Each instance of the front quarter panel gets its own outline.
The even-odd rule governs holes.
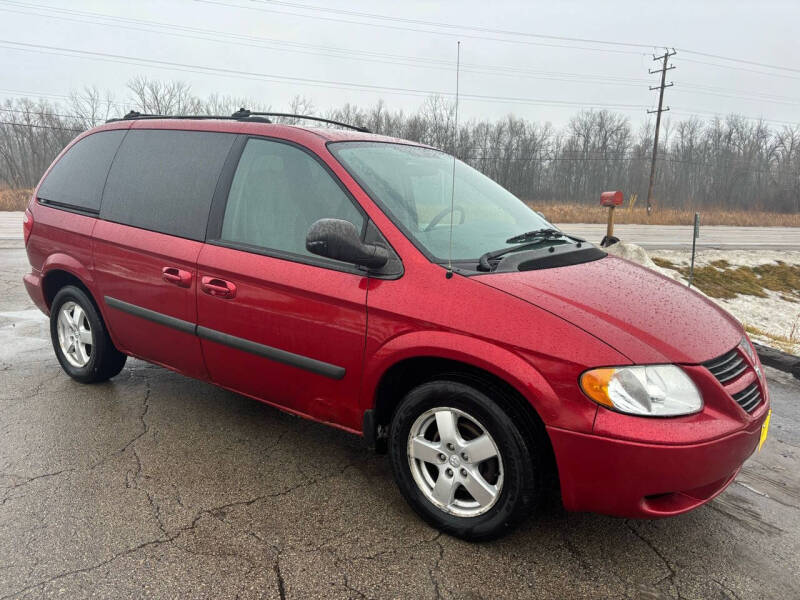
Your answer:
[[[366,367],[362,400],[364,410],[373,407],[378,382],[388,368],[406,358],[428,356],[457,360],[487,371],[503,379],[525,396],[546,424],[578,431],[591,431],[598,406],[580,392],[577,383],[580,373],[590,366],[606,364],[628,364],[628,360],[610,347],[560,318],[519,299],[457,274],[446,280],[445,269],[428,263],[407,265],[405,276],[395,281],[370,280],[368,295],[368,329],[365,353]]]

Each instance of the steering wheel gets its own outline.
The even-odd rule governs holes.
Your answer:
[[[452,207],[447,207],[438,213],[430,222],[425,228],[422,232],[428,232],[438,225],[442,219],[452,211],[460,213],[460,219],[458,224],[463,224],[465,220],[465,211],[463,207],[459,205],[456,205]]]

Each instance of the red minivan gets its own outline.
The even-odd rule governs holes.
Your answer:
[[[769,421],[768,390],[759,359],[739,323],[697,292],[559,230],[517,198],[469,166],[433,148],[364,131],[271,124],[267,116],[242,110],[230,117],[184,118],[132,114],[80,135],[62,152],[40,182],[25,213],[24,232],[31,270],[23,279],[32,300],[50,317],[53,348],[65,372],[82,383],[104,381],[120,373],[128,354],[215,384],[286,410],[363,436],[371,448],[388,452],[397,485],[414,510],[433,526],[468,540],[497,537],[532,512],[548,490],[559,491],[565,509],[643,518],[679,515],[720,494],[764,439]]]

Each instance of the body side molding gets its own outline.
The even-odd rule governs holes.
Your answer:
[[[327,377],[338,380],[343,378],[346,372],[345,368],[308,357],[296,354],[208,328],[145,308],[108,296],[104,296],[105,303],[110,307],[147,320],[224,345]]]
[[[196,334],[201,338],[260,356],[274,361],[279,362],[334,379],[342,379],[345,374],[345,368],[269,346],[201,326],[197,326]]]
[[[168,315],[119,300],[109,296],[104,296],[105,303],[110,307],[133,315],[189,334],[196,335],[196,324],[173,317]]]

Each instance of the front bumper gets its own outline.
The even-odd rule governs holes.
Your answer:
[[[630,518],[658,518],[684,513],[714,498],[732,482],[742,465],[758,446],[762,425],[769,411],[769,396],[764,380],[758,380],[763,399],[751,414],[739,407],[730,395],[758,379],[752,369],[725,388],[703,367],[683,367],[703,394],[705,405],[701,412],[683,417],[659,418],[636,417],[598,408],[592,433],[547,427],[556,458],[564,507],[572,511],[588,511]]]
[[[651,445],[556,429],[548,429],[557,459],[563,503],[568,511],[588,511],[629,518],[655,518],[677,515],[697,507],[721,493],[734,478],[743,463],[755,450],[759,441],[762,418],[753,422],[749,428],[709,442],[686,445]]]

